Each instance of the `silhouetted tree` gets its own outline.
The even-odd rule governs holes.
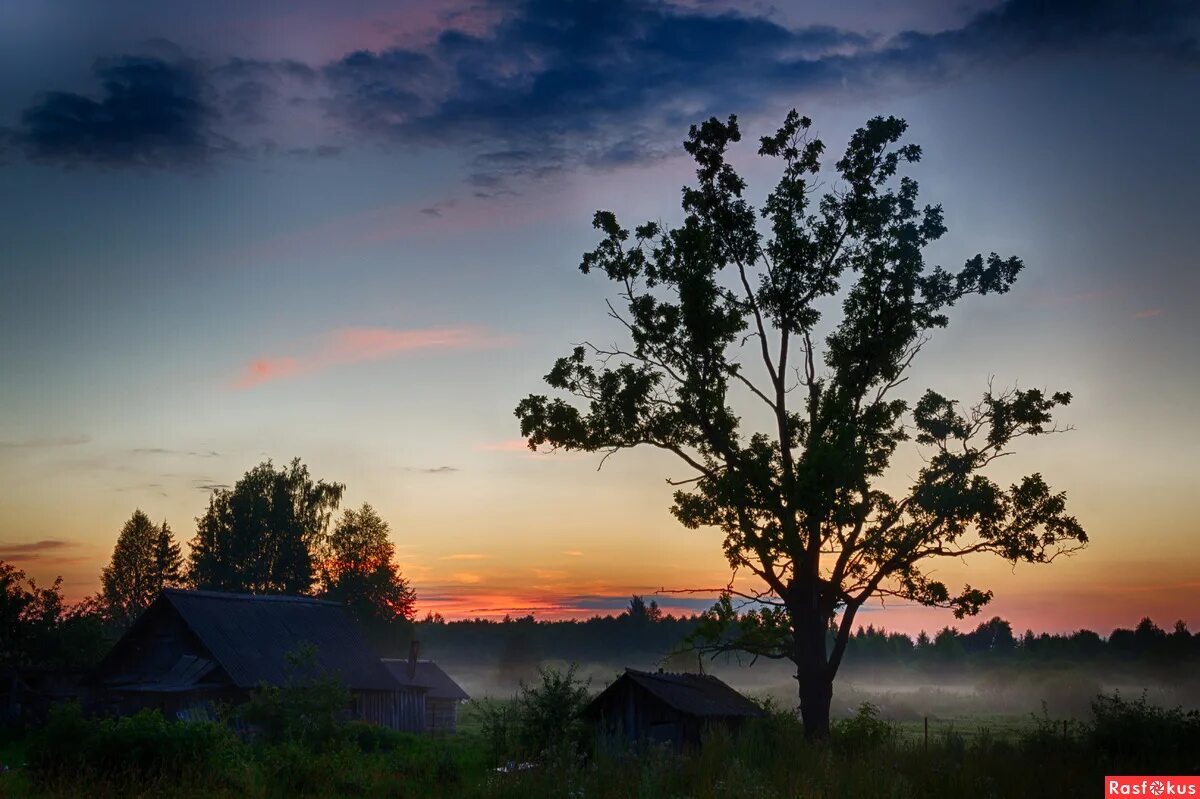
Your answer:
[[[515,684],[532,677],[540,666],[542,658],[540,648],[537,643],[536,634],[539,628],[531,615],[514,619],[506,618],[503,624],[499,625],[503,634],[502,646],[496,668],[497,680],[503,684]]]
[[[159,526],[154,525],[146,514],[138,508],[124,525],[118,536],[110,561],[101,574],[101,597],[106,614],[118,624],[127,624],[149,605],[163,588],[174,587],[181,584],[183,560],[179,546],[165,521]]]
[[[897,118],[874,118],[854,134],[836,169],[841,186],[817,198],[824,144],[809,135],[810,121],[792,112],[775,135],[761,139],[759,155],[782,159],[783,175],[760,211],[771,233],[760,232],[759,215],[743,196],[745,183],[726,161],[726,148],[741,138],[735,117],[693,127],[685,147],[698,163],[698,185],[683,189],[684,222],[676,228],[650,221],[630,232],[607,210],[593,217],[603,242],[582,258],[581,272],[600,271],[617,284],[624,308],[608,307],[631,341],[628,347],[581,345],[556,362],[545,381],[585,405],[531,394],[515,409],[528,445],[607,453],[643,445],[673,453],[688,467],[688,477],[675,481],[673,512],[686,527],[716,526],[726,534],[724,549],[732,569],[757,577],[759,590],[728,592],[710,613],[704,631],[709,647],[795,661],[806,733],[827,735],[832,685],[859,608],[872,597],[894,596],[967,615],[977,613],[992,594],[968,585],[957,593],[925,573],[926,558],[993,553],[1012,561],[1044,562],[1087,541],[1083,528],[1066,511],[1065,499],[1035,473],[1007,489],[980,473],[1018,438],[1054,431],[1051,412],[1071,395],[1030,390],[988,391],[971,407],[929,390],[913,405],[895,395],[931,331],[948,324],[947,310],[966,296],[1006,293],[1023,267],[1020,259],[975,255],[957,273],[926,265],[921,251],[946,232],[940,206],[918,206],[916,182],[897,173],[921,155],[917,145],[899,143],[907,125]],[[908,491],[895,496],[879,486],[897,446],[914,435],[930,452]],[[743,431],[743,421],[768,420],[758,432]],[[840,296],[841,317],[821,324]],[[733,597],[750,601],[740,613]],[[758,406],[734,411],[743,400]],[[825,635],[836,624],[831,647]]]
[[[632,595],[629,606],[625,614],[635,625],[643,625],[659,621],[663,615],[655,599],[647,603],[641,595]]]
[[[52,636],[64,613],[64,604],[61,592],[62,578],[58,578],[47,588],[40,587],[35,580],[27,578],[25,572],[0,559],[0,665],[10,666],[47,663],[52,659],[54,644]]]
[[[986,652],[997,654],[1009,652],[1014,649],[1016,643],[1010,623],[999,617],[994,617],[988,621],[982,623],[971,633],[963,636],[963,648],[967,653]]]
[[[413,614],[415,594],[395,562],[395,547],[389,537],[388,525],[369,504],[364,503],[359,510],[347,510],[329,536],[328,555],[322,566],[322,576],[327,598],[345,603],[355,617],[366,623],[387,623],[399,619],[410,620]]]
[[[213,492],[206,513],[197,519],[197,532],[191,543],[189,581],[197,588],[257,593],[307,594],[312,590],[332,513],[338,508],[345,485],[312,480],[306,466],[295,458],[288,467],[276,469],[269,460],[248,471],[232,488]]]

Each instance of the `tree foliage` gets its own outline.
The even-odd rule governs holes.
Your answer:
[[[337,509],[344,491],[344,484],[314,481],[298,458],[278,470],[269,460],[248,471],[232,488],[214,491],[205,514],[197,519],[197,533],[191,542],[189,581],[197,588],[254,593],[309,594],[314,588],[331,516]]]
[[[113,631],[95,598],[70,606],[63,597],[61,576],[48,586],[40,585],[11,563],[0,561],[0,666],[26,666],[68,668],[89,668],[95,664],[113,642]]]
[[[736,117],[694,125],[684,146],[697,163],[697,185],[683,188],[683,221],[677,228],[650,221],[629,231],[607,210],[594,214],[603,241],[580,262],[582,273],[600,272],[616,284],[622,307],[609,304],[610,315],[625,329],[628,345],[578,345],[545,375],[549,386],[576,399],[530,395],[515,409],[528,445],[607,453],[643,445],[674,453],[691,472],[676,485],[672,512],[686,526],[722,529],[730,567],[756,577],[757,589],[730,589],[704,628],[710,645],[796,661],[806,724],[817,734],[827,733],[831,685],[859,608],[870,598],[891,596],[972,615],[991,599],[991,592],[968,585],[956,591],[927,573],[929,559],[992,553],[1011,561],[1046,562],[1087,542],[1085,531],[1039,473],[1005,488],[984,473],[1019,438],[1054,432],[1053,411],[1071,400],[1070,394],[1029,389],[988,390],[969,406],[929,389],[914,402],[896,395],[931,332],[948,324],[948,310],[969,296],[1006,293],[1024,266],[1019,258],[974,255],[957,272],[926,264],[922,250],[946,233],[941,206],[918,204],[917,183],[901,171],[921,157],[919,146],[900,142],[907,126],[897,118],[875,118],[855,132],[822,195],[822,141],[810,135],[810,120],[792,111],[776,134],[760,139],[759,155],[780,161],[783,175],[758,210],[744,196],[745,182],[727,161],[727,149],[742,138]],[[925,463],[904,492],[885,491],[881,482],[898,446],[912,440],[926,452]],[[830,650],[825,643],[830,624],[838,630]]]
[[[410,620],[414,610],[415,594],[395,562],[395,547],[391,540],[388,525],[369,504],[364,503],[358,510],[348,509],[329,536],[327,557],[322,565],[322,577],[326,598],[344,603],[355,617],[368,624],[388,623],[399,619]]]
[[[183,559],[179,545],[166,522],[156,526],[145,513],[138,508],[124,525],[118,536],[110,561],[101,574],[101,597],[106,613],[118,623],[127,624],[151,603],[163,588],[175,587],[182,584]]]
[[[24,665],[44,662],[47,658],[51,634],[63,616],[64,606],[61,590],[62,578],[58,578],[48,588],[41,587],[13,564],[0,560],[0,665]]]

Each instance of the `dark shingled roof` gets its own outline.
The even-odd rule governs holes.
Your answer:
[[[307,642],[315,648],[314,665],[318,671],[339,677],[350,690],[399,690],[399,686],[340,604],[303,597],[237,594],[219,592],[166,589],[155,602],[169,603],[233,682],[240,688],[252,688],[263,682],[277,685],[286,682],[289,675],[286,655]]]
[[[679,712],[698,717],[717,718],[765,716],[765,712],[760,707],[714,676],[684,673],[657,673],[626,669],[626,673],[592,701],[590,709],[598,709],[604,696],[623,680],[629,680]]]
[[[412,686],[426,689],[428,698],[434,699],[469,700],[469,696],[454,680],[433,661],[424,660],[416,662],[416,676],[409,677],[409,661],[405,659],[383,659],[383,663],[397,681],[406,686]]]

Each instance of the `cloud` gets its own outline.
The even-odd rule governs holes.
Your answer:
[[[454,561],[471,560],[480,560],[485,559],[488,557],[481,553],[458,553],[438,558],[441,560],[450,560]]]
[[[562,554],[571,557],[582,557],[585,553],[581,551],[577,550],[568,550],[561,553]]]
[[[216,133],[213,126],[219,116],[206,70],[199,63],[180,58],[170,60],[155,56],[124,55],[96,60],[92,71],[102,90],[95,96],[61,91],[46,92],[22,113],[19,126],[9,133],[9,140],[31,160],[64,165],[91,164],[115,167],[170,167],[202,165],[218,154],[236,149],[232,141]]]
[[[714,4],[660,0],[614,0],[566,3],[555,0],[499,0],[475,5],[466,16],[446,15],[432,37],[403,37],[407,45],[353,51],[323,64],[236,58],[214,64],[183,57],[176,47],[154,57],[125,55],[96,62],[99,95],[48,92],[26,109],[19,128],[8,136],[31,158],[62,163],[165,166],[206,162],[219,153],[279,152],[307,157],[337,154],[342,146],[320,142],[288,147],[243,147],[234,143],[233,131],[264,130],[278,138],[314,125],[294,123],[297,109],[320,112],[316,135],[402,146],[461,147],[474,162],[472,184],[483,197],[502,192],[513,178],[540,178],[578,167],[608,168],[644,162],[677,152],[681,129],[709,115],[754,114],[822,93],[859,94],[896,93],[944,83],[975,69],[1030,57],[1084,51],[1200,65],[1197,31],[1200,5],[1186,0],[1134,4],[1125,0],[1010,0],[936,34],[910,31],[888,37],[826,26],[791,27],[762,10],[721,10]],[[434,218],[445,209],[427,205],[421,212]]]
[[[39,541],[19,543],[0,543],[0,560],[14,561],[33,560],[39,560],[44,558],[48,555],[57,555],[61,550],[78,546],[76,542],[67,541],[59,539],[45,539]],[[56,561],[65,560],[57,556]]]
[[[206,479],[197,479],[192,481],[194,489],[207,492],[212,492],[228,490],[232,487],[229,484],[221,483]]]
[[[384,328],[346,328],[332,331],[324,336],[319,346],[310,352],[299,356],[263,357],[250,361],[233,382],[233,387],[245,389],[265,383],[317,372],[337,365],[383,359],[409,352],[429,350],[472,350],[506,345],[507,341],[504,337],[473,327],[443,327],[439,328],[400,330]]]
[[[606,167],[638,162],[672,153],[680,128],[706,114],[761,104],[763,90],[789,81],[765,80],[791,59],[818,57],[868,45],[870,37],[826,27],[791,30],[765,18],[731,13],[716,15],[681,5],[643,0],[566,4],[550,0],[526,0],[503,5],[504,12],[490,29],[471,33],[448,28],[427,48],[354,52],[322,68],[331,90],[330,113],[350,130],[385,142],[487,144],[475,152],[475,183],[498,187],[513,174],[543,177],[576,165]]]
[[[162,483],[154,482],[144,482],[139,484],[116,487],[115,490],[119,492],[137,492],[141,493],[148,492],[153,492],[163,497],[168,497],[169,495]]]
[[[84,445],[90,443],[92,439],[87,435],[69,435],[54,437],[34,437],[16,440],[0,440],[0,449],[37,449]]]
[[[147,455],[165,455],[208,458],[220,457],[220,453],[213,450],[204,450],[198,451],[186,450],[179,450],[167,448],[155,447],[143,447],[129,450],[132,454]]]
[[[974,17],[965,26],[933,34],[908,32],[886,39],[826,26],[788,27],[765,16],[729,11],[716,14],[700,5],[642,0],[612,0],[602,3],[562,3],[555,0],[519,0],[498,6],[504,12],[490,28],[468,32],[447,29],[427,47],[356,51],[322,68],[331,92],[330,113],[354,133],[403,144],[455,142],[475,146],[476,179],[502,186],[512,176],[543,177],[575,166],[612,167],[652,160],[675,151],[679,130],[708,115],[757,112],[786,97],[832,91],[842,94],[905,90],[949,81],[981,64],[998,64],[1033,55],[1093,48],[1106,54],[1127,52],[1196,62],[1195,26],[1200,7],[1188,2],[1132,4],[1118,0],[1074,0],[1049,4],[1031,0],[1013,0]]]
[[[1166,309],[1156,308],[1141,311],[1134,314],[1133,319],[1140,319],[1159,318],[1166,315]]]
[[[655,594],[654,590],[634,587],[611,593],[570,594],[532,587],[509,591],[498,591],[489,584],[459,583],[425,586],[419,591],[421,612],[427,610],[441,612],[448,618],[501,617],[508,615],[534,614],[542,620],[559,619],[578,619],[618,615],[628,609],[631,594],[644,595],[647,600],[654,599],[664,612],[679,615],[691,615],[711,608],[718,597],[665,595]]]
[[[462,471],[456,467],[404,467],[404,471],[414,471],[419,474],[453,474],[457,471]]]

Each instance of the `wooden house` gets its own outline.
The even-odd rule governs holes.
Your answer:
[[[171,718],[202,718],[216,703],[242,703],[262,684],[281,685],[298,674],[288,655],[304,649],[312,650],[311,662],[303,664],[308,673],[335,677],[344,683],[353,698],[349,716],[399,730],[422,731],[426,723],[425,688],[414,685],[403,685],[394,678],[340,604],[304,597],[238,594],[167,589],[141,615],[89,677],[99,710],[123,714],[154,706]]]
[[[401,685],[425,690],[425,731],[433,733],[456,733],[458,709],[460,703],[470,698],[466,692],[443,670],[433,661],[418,659],[418,644],[413,642],[408,659],[384,659],[383,663]]]
[[[760,707],[714,676],[700,674],[656,673],[626,669],[625,673],[590,702],[584,714],[600,727],[603,739],[623,745],[657,742],[669,744],[677,748],[699,744],[703,731],[714,726],[737,726],[747,719],[766,715]]]

